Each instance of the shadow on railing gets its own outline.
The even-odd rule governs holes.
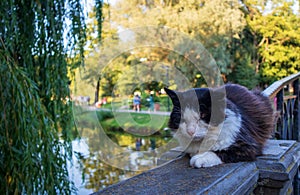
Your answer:
[[[278,81],[277,81],[262,92],[274,102],[274,106],[277,111],[276,118],[277,119],[276,126],[273,136],[277,139],[290,140],[295,140],[300,141],[299,132],[300,123],[299,102],[299,84],[300,72],[295,74],[294,74]]]

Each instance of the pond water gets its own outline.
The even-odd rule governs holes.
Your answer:
[[[170,136],[160,134],[145,136],[135,135],[131,133],[112,130],[106,130],[105,133],[94,125],[84,117],[83,116],[84,123],[81,123],[80,118],[77,122],[77,125],[80,137],[72,141],[73,151],[73,164],[69,166],[70,179],[75,183],[76,188],[78,189],[77,194],[83,195],[92,193],[100,190],[110,185],[129,178],[142,172],[157,166],[157,160],[164,151],[163,147],[173,142]],[[169,150],[167,146],[164,150]]]
[[[117,182],[124,180],[142,172],[143,171],[135,171],[125,170],[111,166],[102,160],[97,151],[93,151],[93,150],[89,145],[89,138],[80,138],[82,139],[77,139],[72,142],[73,150],[73,166],[69,168],[71,178],[74,182],[78,190],[78,194],[88,194],[102,189]],[[145,138],[140,140],[142,144],[139,151],[137,150],[135,141],[136,137],[129,135],[120,135],[119,137],[121,142],[125,142],[129,145],[122,145],[130,150],[131,150],[128,163],[132,166],[141,166],[151,168],[156,166],[157,158],[153,155],[146,155],[148,154],[155,153],[155,149],[154,147],[158,147],[162,144],[166,143],[170,138]],[[128,142],[129,139],[132,142]],[[155,140],[155,146],[153,140]]]

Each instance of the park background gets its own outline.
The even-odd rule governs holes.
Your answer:
[[[76,192],[68,173],[68,160],[72,160],[72,141],[78,132],[74,124],[71,105],[67,103],[72,94],[80,92],[81,96],[90,96],[92,105],[103,97],[116,96],[120,93],[127,93],[126,89],[134,83],[137,72],[132,71],[113,95],[112,92],[122,72],[128,72],[143,59],[144,63],[149,65],[138,71],[147,77],[150,65],[154,71],[163,73],[161,78],[165,78],[167,69],[150,62],[161,62],[177,69],[186,77],[193,87],[200,87],[206,85],[202,73],[195,70],[194,66],[185,57],[198,59],[190,45],[178,45],[184,56],[176,55],[171,51],[160,48],[138,48],[125,52],[113,59],[107,69],[103,69],[99,78],[99,54],[102,48],[107,48],[116,43],[130,41],[127,36],[118,36],[126,30],[145,26],[166,27],[176,30],[203,44],[216,61],[224,82],[238,83],[252,89],[256,87],[263,89],[275,81],[299,71],[300,61],[300,6],[297,0],[265,0],[233,1],[213,0],[208,1],[152,0],[140,1],[136,0],[111,2],[96,0],[92,3],[87,1],[75,0],[65,1],[61,0],[41,1],[32,0],[30,1],[1,1],[0,6],[0,37],[1,80],[0,84],[1,96],[1,123],[0,142],[1,192],[8,194],[17,193],[37,193],[46,194]],[[137,89],[143,93],[145,90],[158,92],[163,86],[163,82],[156,81],[139,85]],[[92,186],[93,190],[100,190],[103,186]],[[82,79],[86,82],[76,82]],[[169,80],[169,85],[174,84]],[[129,95],[135,91],[129,91]]]

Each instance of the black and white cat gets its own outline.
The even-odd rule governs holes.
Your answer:
[[[256,159],[256,156],[261,155],[265,142],[271,135],[274,125],[273,109],[268,97],[265,97],[260,91],[250,91],[245,87],[235,84],[227,84],[221,87],[215,89],[205,88],[197,88],[182,92],[175,91],[165,88],[165,90],[171,99],[173,104],[173,109],[170,115],[169,128],[177,130],[175,137],[179,143],[192,157],[190,161],[190,165],[197,168],[204,167],[209,167],[225,163],[230,163],[242,161],[252,161]]]

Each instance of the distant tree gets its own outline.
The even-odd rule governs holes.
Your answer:
[[[257,62],[258,50],[255,44],[255,38],[251,32],[248,25],[247,25],[243,31],[238,34],[238,38],[234,38],[231,45],[230,49],[231,55],[231,63],[234,64],[230,67],[231,71],[227,76],[228,82],[238,83],[251,89],[256,88],[259,84],[259,71],[257,66]]]
[[[283,0],[271,1],[266,0],[264,1],[246,1],[244,2],[248,12],[247,19],[248,24],[255,39],[255,45],[258,51],[258,55],[256,68],[259,72],[261,77],[260,82],[262,83],[269,84],[277,80],[296,72],[300,71],[300,23],[299,10],[294,10],[296,1],[287,1]]]
[[[207,50],[212,54],[218,65],[224,78],[231,72],[233,65],[230,50],[231,45],[235,35],[237,35],[244,27],[246,23],[243,12],[240,10],[241,4],[237,1],[229,1],[217,0],[211,1],[207,0],[199,1],[190,0],[184,1],[167,1],[156,0],[152,1],[119,1],[117,5],[111,8],[111,20],[125,29],[130,28],[134,28],[144,26],[156,26],[154,27],[166,26],[176,30],[202,43]],[[168,59],[168,62],[175,66],[190,79],[190,82],[196,84],[195,75],[199,73],[193,71],[196,67],[183,60],[182,56],[177,56],[173,53],[169,56],[162,52],[162,55],[167,56],[167,58],[162,56],[158,59],[163,60]],[[184,55],[193,55],[192,52],[195,52],[192,47],[188,48],[189,45],[181,46],[184,47]],[[152,40],[156,41],[155,36]],[[180,68],[184,68],[186,70],[181,70]],[[152,35],[147,34],[148,37]],[[171,40],[175,42],[177,40]],[[159,55],[159,49],[157,53]]]
[[[94,93],[94,103],[98,102],[99,99],[102,94],[100,94],[101,88],[101,79],[105,79],[101,75],[101,71],[105,65],[100,64],[99,55],[100,57],[101,48],[108,47],[107,45],[103,45],[103,40],[108,39],[112,39],[112,41],[117,42],[119,38],[118,39],[117,33],[117,29],[112,26],[110,18],[110,4],[102,2],[101,6],[94,4],[91,11],[88,13],[87,26],[87,38],[85,54],[86,54],[86,62],[84,67],[77,71],[76,77],[78,82],[76,87],[79,92],[84,92],[86,96]],[[87,85],[89,89],[90,85],[95,91],[86,91]],[[98,11],[101,7],[101,13],[98,13]],[[104,84],[102,81],[102,86],[108,83],[107,82]],[[108,77],[107,79],[112,80]]]

